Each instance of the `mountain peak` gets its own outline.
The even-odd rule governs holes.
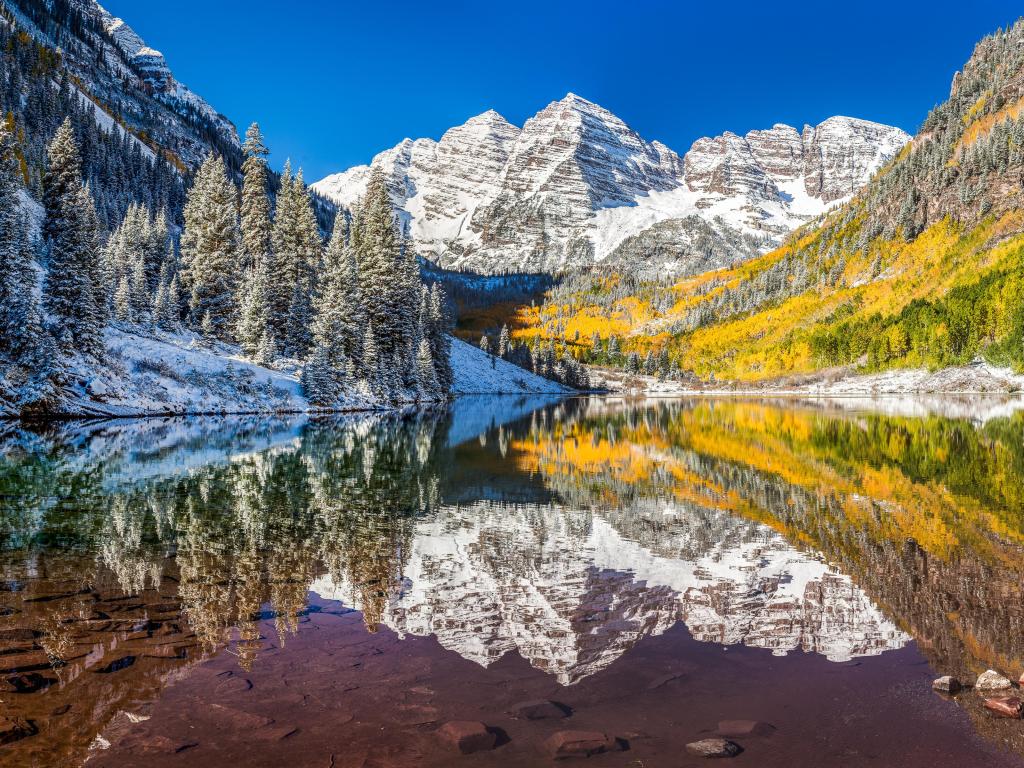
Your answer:
[[[556,270],[592,264],[605,259],[632,261],[643,267],[653,248],[683,271],[692,267],[693,255],[715,237],[726,262],[755,255],[827,207],[828,202],[852,194],[898,149],[904,135],[899,129],[838,117],[803,132],[778,122],[772,129],[700,139],[683,159],[663,143],[645,140],[614,114],[571,91],[527,120],[521,130],[491,109],[446,132],[439,142],[407,143],[377,156],[371,165],[385,168],[410,237],[422,255],[441,264],[490,272],[509,269]],[[326,179],[314,187],[340,204],[349,205],[361,197],[367,175],[365,166]],[[633,239],[631,250],[622,244]]]
[[[493,109],[488,110],[467,120],[462,127],[473,126],[511,126],[512,124],[502,115]]]

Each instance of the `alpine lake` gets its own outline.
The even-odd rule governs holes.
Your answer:
[[[187,418],[0,426],[0,766],[224,766],[314,768],[409,766],[547,766],[563,756],[568,764],[679,768],[708,762],[686,745],[723,738],[742,750],[724,764],[762,768],[816,766],[1024,766],[1024,722],[986,710],[985,698],[1015,696],[1024,665],[1024,400],[834,400],[461,398],[446,409],[401,415]],[[969,686],[990,668],[1014,682],[1010,689],[983,693]],[[966,686],[954,695],[933,691],[933,680],[949,674]]]

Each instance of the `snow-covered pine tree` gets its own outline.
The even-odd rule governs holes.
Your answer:
[[[490,341],[486,334],[483,334],[480,339],[479,346],[482,351],[487,354],[491,354],[491,346]]]
[[[151,312],[154,324],[163,329],[168,330],[174,326],[169,320],[170,316],[169,283],[165,281],[161,281],[153,298],[153,304]]]
[[[79,198],[79,210],[84,263],[86,264],[93,300],[89,305],[93,317],[89,325],[92,330],[83,346],[85,350],[97,355],[103,351],[102,332],[109,320],[108,302],[107,298],[112,287],[105,279],[102,261],[102,250],[101,227],[98,213],[90,187],[82,186]]]
[[[304,393],[311,404],[325,408],[335,407],[342,392],[342,378],[345,372],[337,368],[329,358],[329,347],[317,345],[314,349],[302,372],[300,380]]]
[[[243,150],[245,158],[242,167],[243,177],[240,213],[242,243],[245,256],[245,268],[253,268],[260,259],[264,259],[270,255],[272,230],[270,201],[268,193],[268,176],[267,159],[269,151],[265,144],[259,125],[254,122],[247,130]]]
[[[312,297],[316,288],[315,272],[321,259],[322,244],[318,225],[310,196],[304,182],[301,169],[295,177],[291,176],[290,164],[286,164],[278,197],[272,233],[273,258],[270,267],[269,321],[274,335],[280,342],[286,355],[301,358],[306,356],[312,343],[310,328],[312,317]]]
[[[134,323],[136,318],[134,312],[134,303],[132,299],[132,292],[128,276],[122,276],[114,295],[113,308],[113,315],[116,320],[121,323]]]
[[[650,376],[656,374],[656,361],[654,355],[653,350],[648,350],[644,359],[643,366],[643,374]]]
[[[510,346],[510,334],[507,324],[503,324],[500,333],[498,345],[498,356],[504,359],[507,357]]]
[[[373,170],[356,221],[356,253],[358,274],[360,283],[360,303],[369,325],[373,326],[380,365],[390,367],[395,352],[405,352],[412,339],[412,319],[409,313],[416,310],[419,302],[414,299],[412,305],[402,303],[408,301],[408,264],[405,260],[400,236],[396,226],[393,207],[383,173],[378,169]],[[405,356],[404,372],[412,368],[414,361]],[[381,382],[393,378],[393,371],[382,372]]]
[[[65,119],[49,145],[48,156],[49,162],[43,181],[43,199],[45,216],[43,232],[48,260],[48,272],[44,295],[45,308],[51,319],[55,336],[65,349],[74,349],[96,355],[102,351],[102,311],[97,300],[100,287],[97,282],[101,273],[99,260],[97,222],[91,198],[81,180],[81,159],[70,121]]]
[[[236,336],[245,353],[251,357],[258,355],[262,340],[268,335],[268,268],[269,253],[256,258],[249,268],[240,291],[241,298]]]
[[[184,214],[185,226],[181,239],[182,269],[183,277],[190,295],[189,304],[190,322],[205,334],[229,341],[235,329],[239,253],[240,248],[236,202],[237,190],[227,174],[223,157],[211,155],[200,168],[189,192]]]
[[[245,158],[242,168],[243,177],[240,212],[240,226],[243,255],[242,271],[244,275],[239,292],[239,322],[236,334],[239,342],[247,354],[253,357],[259,354],[262,342],[269,332],[271,290],[269,286],[272,257],[271,246],[272,232],[270,199],[268,193],[268,176],[267,158],[269,154],[258,124],[254,123],[247,130],[243,151]]]
[[[347,225],[344,216],[339,216],[325,255],[321,288],[315,303],[315,318],[313,326],[313,343],[316,351],[323,350],[322,356],[338,369],[347,368],[347,360],[357,355],[360,345],[362,330],[358,291],[354,269],[354,258],[348,243]]]
[[[269,366],[277,356],[277,347],[273,336],[269,330],[265,330],[258,347],[255,358],[260,365]]]
[[[27,254],[23,244],[27,238],[27,223],[21,212],[19,199],[20,173],[15,152],[14,138],[4,121],[0,121],[0,351],[12,356],[16,355],[23,341],[22,335],[26,317],[25,294],[32,287],[24,283],[30,276],[31,263],[25,264]]]
[[[139,323],[146,322],[149,317],[153,299],[150,292],[147,278],[146,261],[144,254],[142,258],[137,259],[133,265],[132,275],[129,279],[130,291],[130,299],[134,320]]]
[[[170,232],[166,211],[161,210],[151,219],[147,211],[146,222],[147,241],[145,245],[144,257],[147,293],[153,297],[159,287],[169,242]]]
[[[419,342],[423,335],[423,331],[419,309],[421,291],[423,285],[420,276],[419,264],[414,249],[403,246],[402,267],[398,284],[394,320],[394,335],[398,343],[395,348],[396,362],[396,371],[401,374],[400,379],[406,388],[415,389],[417,385],[417,372],[415,363],[418,355]]]
[[[429,316],[424,323],[424,335],[431,346],[431,354],[435,369],[435,375],[440,391],[446,395],[451,392],[454,382],[454,376],[450,362],[451,346],[451,324],[447,311],[447,300],[443,290],[437,282],[430,286],[429,297]]]
[[[308,279],[301,279],[294,284],[288,311],[287,334],[285,340],[285,345],[288,355],[300,359],[308,355],[313,345],[312,328],[314,317],[312,289],[311,285],[312,275],[309,269],[310,275]]]
[[[154,297],[153,320],[159,327],[165,330],[174,330],[180,322],[180,298],[177,285],[173,243],[171,243],[161,265],[158,288]]]
[[[381,364],[377,341],[377,337],[372,319],[366,325],[362,346],[363,364],[359,377],[368,384],[371,392],[378,394],[380,389],[381,375]]]
[[[618,338],[613,335],[609,337],[607,351],[608,361],[610,365],[618,365],[621,361],[621,347]]]
[[[422,338],[419,344],[417,359],[417,375],[421,397],[422,399],[430,401],[439,399],[443,394],[438,383],[430,344],[427,338]]]

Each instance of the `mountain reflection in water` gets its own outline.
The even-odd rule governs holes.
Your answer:
[[[159,699],[165,686],[205,660],[231,653],[239,670],[252,671],[267,650],[286,648],[310,612],[358,610],[367,631],[426,638],[484,668],[515,654],[565,687],[628,663],[636,644],[681,625],[698,642],[765,649],[779,657],[799,650],[841,663],[914,644],[936,672],[969,680],[991,666],[1016,679],[1023,672],[1024,415],[1009,408],[985,422],[929,416],[900,416],[828,406],[697,400],[631,404],[600,399],[566,401],[466,399],[447,412],[324,419],[180,419],[25,428],[9,425],[0,445],[0,699],[19,724],[0,758],[24,765],[78,764],[132,732],[133,712]],[[960,697],[978,733],[1024,755],[1020,729],[986,717],[976,698]]]

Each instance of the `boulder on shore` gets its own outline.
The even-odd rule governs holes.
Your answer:
[[[932,686],[935,691],[951,695],[960,691],[962,687],[958,679],[949,675],[934,679]]]
[[[1005,690],[1012,688],[1012,682],[1006,677],[994,670],[987,670],[979,676],[975,684],[975,689],[981,691]]]

